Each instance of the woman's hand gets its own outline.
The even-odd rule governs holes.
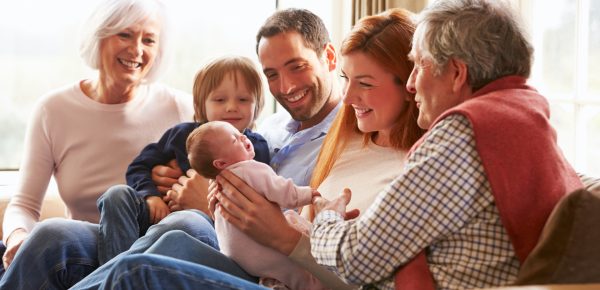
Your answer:
[[[351,190],[346,187],[339,196],[334,199],[330,201],[320,196],[315,196],[313,199],[313,204],[314,214],[315,218],[320,212],[327,210],[332,210],[338,213],[346,220],[356,218],[359,214],[359,209],[354,209],[348,212],[346,210],[346,205],[350,202],[351,198]]]
[[[159,222],[171,212],[168,206],[161,197],[155,196],[149,196],[145,199],[149,209],[150,220],[151,224],[156,224]]]
[[[214,215],[218,201],[216,197],[217,193],[221,190],[221,188],[218,183],[214,180],[211,179],[209,182],[209,194],[207,195],[209,210],[211,214],[212,219],[214,220]]]
[[[288,224],[279,206],[267,200],[234,174],[227,170],[223,170],[216,180],[222,190],[216,190],[216,198],[218,199],[217,210],[227,221],[262,245],[275,249],[285,255],[289,255],[296,246],[301,236],[301,234]]]
[[[2,258],[5,271],[12,262],[16,253],[29,234],[29,233],[22,229],[17,229],[11,233],[7,241],[6,250]]]
[[[156,185],[159,192],[166,194],[168,190],[170,190],[174,184],[178,183],[178,178],[184,174],[181,169],[174,158],[165,165],[158,165],[152,168],[152,172],[151,176],[153,181]]]
[[[178,182],[174,184],[167,194],[169,200],[168,204],[172,212],[173,211],[184,209],[198,209],[210,215],[208,208],[208,200],[207,196],[208,192],[208,179],[207,179],[200,175],[195,170],[189,169],[186,175],[179,177]]]

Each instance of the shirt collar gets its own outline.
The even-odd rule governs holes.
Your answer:
[[[341,107],[341,100],[336,106],[326,117],[326,118],[316,125],[310,128],[304,130],[319,131],[326,134],[329,129],[330,125],[337,114],[337,113]],[[295,120],[291,116],[289,122],[286,124],[285,129],[287,131],[291,134],[297,133],[300,126],[300,122]]]

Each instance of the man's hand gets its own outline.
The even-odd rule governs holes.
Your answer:
[[[359,214],[359,209],[354,209],[346,213],[346,205],[350,202],[351,198],[351,192],[349,188],[345,188],[339,196],[334,199],[330,201],[322,197],[318,196],[313,198],[313,208],[315,212],[314,214],[315,218],[320,212],[327,210],[332,210],[338,213],[346,220],[356,218]]]
[[[167,194],[169,202],[168,204],[171,210],[174,211],[184,209],[198,209],[210,215],[208,208],[208,180],[199,174],[194,169],[189,169],[186,175],[179,177],[178,182],[174,184]]]
[[[162,198],[157,196],[149,196],[145,199],[149,209],[150,220],[151,224],[156,224],[159,222],[171,212],[169,208]]]
[[[28,237],[29,233],[22,229],[17,229],[11,233],[7,241],[6,250],[2,258],[5,271],[12,262],[16,253],[22,244],[26,239]]]
[[[167,163],[167,165],[158,165],[152,168],[152,172],[151,176],[153,181],[156,185],[159,192],[166,194],[168,190],[170,190],[174,184],[178,182],[178,178],[184,174],[181,169],[178,165],[175,158]]]
[[[216,206],[218,211],[226,220],[259,243],[266,246],[277,250],[285,255],[289,255],[295,247],[301,237],[301,233],[288,224],[279,206],[269,201],[234,174],[227,170],[223,170],[216,180],[220,186],[221,190],[215,190],[218,203]]]

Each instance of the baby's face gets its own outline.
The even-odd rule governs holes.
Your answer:
[[[219,146],[218,154],[215,159],[220,159],[230,165],[242,161],[254,159],[255,154],[253,146],[249,139],[228,122],[220,122],[215,130],[215,138],[217,142],[213,142],[214,146]]]

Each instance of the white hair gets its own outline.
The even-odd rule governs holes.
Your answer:
[[[152,82],[157,80],[166,69],[167,62],[168,40],[170,25],[169,20],[167,17],[166,8],[163,3],[157,0],[106,0],[101,2],[82,29],[82,36],[80,46],[80,54],[87,65],[94,69],[99,69],[101,60],[100,53],[100,49],[101,41],[106,38],[117,34],[127,28],[135,24],[150,18],[157,20],[160,26],[160,38],[158,42],[158,52],[150,70],[143,80],[146,82]]]
[[[464,61],[468,68],[468,81],[471,88],[478,89],[490,82],[507,75],[517,75],[528,78],[533,60],[533,48],[515,13],[506,1],[494,0],[438,0],[420,14],[413,40],[413,48],[420,48],[423,57],[432,60],[435,71],[438,75],[452,57]]]

